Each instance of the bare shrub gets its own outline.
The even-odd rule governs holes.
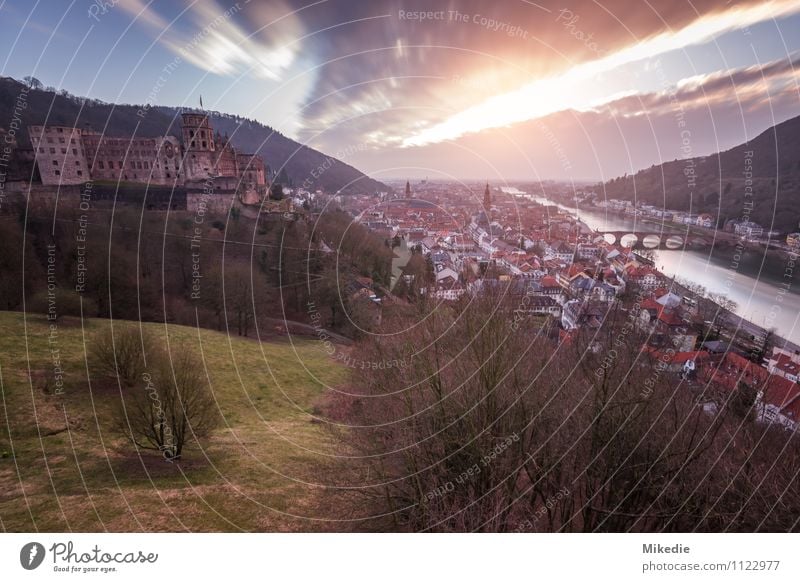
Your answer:
[[[123,403],[118,412],[117,426],[130,442],[138,448],[159,451],[167,461],[177,461],[181,459],[186,446],[194,442],[200,442],[210,435],[220,420],[215,401],[206,377],[202,360],[193,350],[179,346],[172,355],[160,351],[153,360],[153,373],[144,372],[140,382],[124,394]]]
[[[155,337],[148,330],[137,327],[119,327],[115,329],[112,325],[95,334],[91,341],[88,358],[90,372],[94,377],[117,378],[123,386],[130,387],[140,380],[148,365],[157,350]]]

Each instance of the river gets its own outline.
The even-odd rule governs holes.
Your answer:
[[[658,250],[655,257],[655,266],[668,276],[682,278],[702,285],[712,292],[723,293],[738,304],[737,314],[763,328],[775,328],[779,335],[800,345],[800,285],[793,283],[793,265],[778,257],[753,250],[744,252],[737,262],[733,251],[715,252],[692,250]],[[557,204],[563,209],[578,217],[593,230],[602,231],[635,230],[640,233],[659,232],[657,225],[614,213],[608,213],[595,209],[590,210],[570,208]],[[555,204],[535,195],[536,202]]]

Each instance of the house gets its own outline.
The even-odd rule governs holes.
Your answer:
[[[445,284],[444,285],[457,283],[459,279],[457,272],[451,268],[447,267],[443,267],[435,273],[436,281],[437,285]]]
[[[431,297],[438,300],[445,301],[457,301],[466,291],[467,288],[456,282],[449,285],[442,284],[435,287],[431,292]]]
[[[712,365],[706,366],[703,371],[703,376],[705,380],[713,382],[729,390],[735,389],[740,381],[750,386],[757,387],[765,383],[770,375],[768,370],[754,363],[736,352],[728,351],[716,366]]]
[[[672,217],[672,222],[674,223],[683,224],[686,216],[687,215],[683,212],[673,212]]]
[[[566,302],[563,306],[561,320],[562,326],[566,331],[577,329],[579,326],[580,316],[583,305],[583,300],[571,300]]]
[[[539,294],[553,297],[556,301],[561,302],[563,298],[563,289],[555,277],[548,275],[542,278],[539,282],[540,288]]]
[[[631,265],[626,268],[626,275],[629,280],[634,282],[644,289],[656,289],[660,284],[659,276],[656,270],[649,266],[638,267],[633,265]]]
[[[617,289],[607,282],[603,282],[594,286],[591,291],[592,297],[598,300],[607,302],[614,301],[617,295]]]
[[[710,354],[704,350],[694,351],[688,351],[666,352],[652,349],[648,351],[654,360],[665,363],[667,371],[681,374],[685,377],[692,374],[701,366],[710,361]]]
[[[797,360],[797,356],[793,356],[786,353],[779,353],[769,360],[768,369],[770,373],[787,379],[793,382],[797,383],[800,376],[800,364]]]
[[[605,318],[608,312],[609,307],[608,303],[590,301],[584,300],[572,300],[568,301],[563,305],[561,319],[562,327],[568,331],[583,327],[587,327],[593,329],[599,329],[602,325]]]
[[[530,314],[547,315],[557,318],[561,318],[562,309],[560,304],[552,297],[532,294],[528,294],[521,299],[519,309]]]
[[[551,245],[546,249],[544,259],[554,259],[568,264],[572,263],[575,253],[575,249],[570,245],[562,241],[560,241]]]
[[[599,245],[592,243],[579,243],[577,247],[576,255],[578,259],[589,260],[597,259],[601,253],[601,248]]]
[[[657,291],[654,293],[656,302],[661,305],[668,308],[673,309],[681,305],[682,303],[682,298],[673,292],[662,289]]]
[[[758,414],[757,420],[760,422],[779,425],[788,430],[796,430],[800,424],[800,388],[797,384],[779,376],[771,375],[758,392],[756,403]]]
[[[759,224],[751,221],[744,221],[735,225],[734,232],[738,235],[744,237],[749,240],[754,240],[763,236],[764,230]]]
[[[696,225],[706,228],[712,228],[715,223],[713,216],[707,213],[703,213],[698,216],[696,221]]]

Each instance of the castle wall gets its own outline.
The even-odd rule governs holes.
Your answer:
[[[80,184],[90,179],[90,173],[87,162],[80,129],[58,126],[38,126],[34,125],[27,128],[36,157],[36,161],[43,185],[71,185]]]
[[[108,136],[95,132],[57,126],[30,126],[29,131],[43,185],[75,185],[90,181],[128,182],[170,186],[187,186],[191,190],[197,190],[196,184],[214,180],[214,199],[205,203],[215,212],[229,209],[231,201],[217,198],[223,190],[232,197],[235,193],[244,204],[259,204],[266,194],[267,186],[266,166],[259,155],[238,153],[228,140],[214,134],[207,115],[195,113],[183,113],[182,118],[182,142],[173,136],[154,138],[137,138]]]
[[[129,139],[104,136],[95,132],[84,132],[83,137],[86,148],[86,156],[91,169],[91,176],[94,180],[123,181],[162,184],[181,183],[182,179],[179,170],[180,148],[178,141],[174,138],[139,138]],[[161,146],[170,143],[172,158],[167,160]]]

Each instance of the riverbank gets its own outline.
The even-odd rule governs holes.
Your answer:
[[[741,318],[741,327],[750,330],[755,334],[773,328],[793,346],[800,344],[800,288],[794,283],[796,255],[772,249],[768,251],[765,246],[757,244],[742,245],[721,243],[722,235],[739,240],[734,234],[655,220],[611,211],[607,209],[569,207],[554,200],[532,195],[533,200],[543,204],[553,204],[579,219],[595,232],[626,231],[644,234],[670,235],[702,232],[704,238],[713,240],[714,244],[701,249],[689,246],[672,250],[663,249],[654,252],[653,264],[666,277],[690,280],[703,286],[710,292],[722,294],[738,304],[732,319]]]

